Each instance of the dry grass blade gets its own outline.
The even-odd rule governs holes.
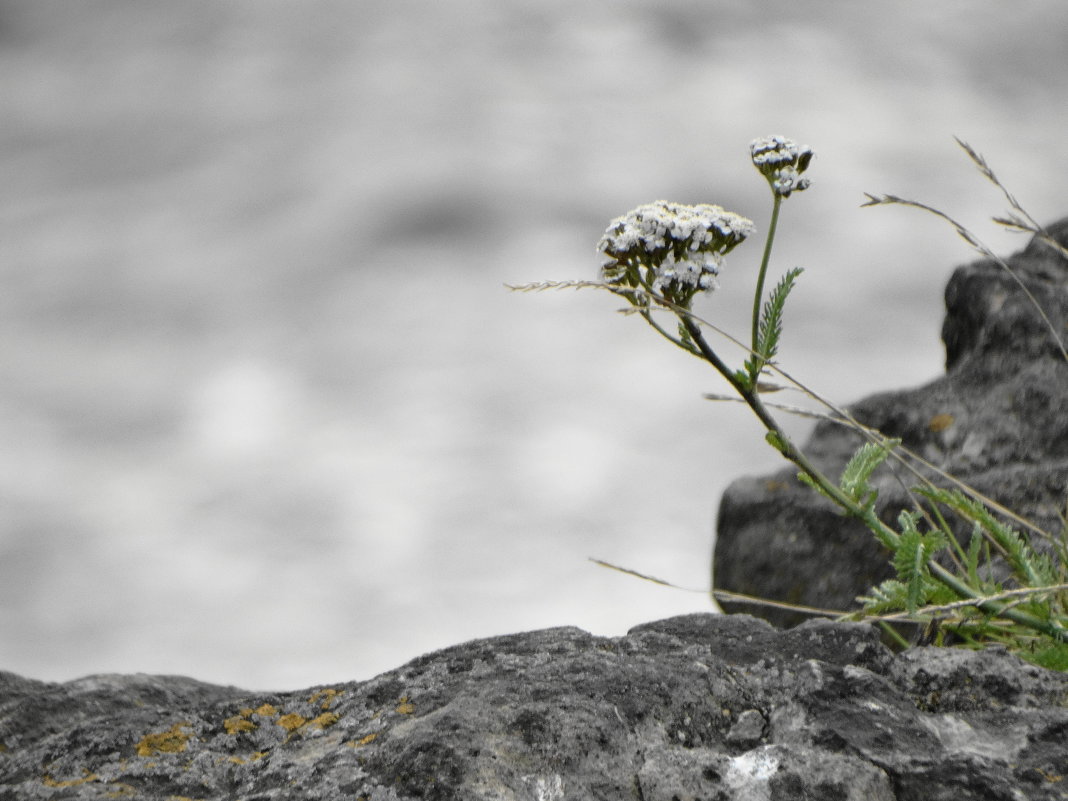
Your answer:
[[[1015,231],[1031,233],[1056,250],[1064,257],[1068,259],[1068,249],[1055,240],[1026,210],[996,175],[984,157],[966,142],[958,137],[954,137],[958,144],[966,153],[983,176],[996,186],[1004,195],[1012,210],[1006,217],[993,217],[993,222]]]
[[[868,200],[861,207],[877,205],[902,205],[923,210],[947,221],[968,244],[1006,271],[1019,286],[1042,319],[1050,334],[1060,351],[1063,358],[1068,362],[1068,349],[1059,333],[1040,304],[1022,280],[1009,265],[963,225],[944,212],[926,204],[892,195],[875,196],[869,193],[864,193]],[[1066,250],[1041,229],[1024,228],[1033,231],[1062,252]]]
[[[899,445],[890,451],[890,457],[907,470],[922,484],[934,486],[914,465],[921,466],[995,512],[1049,541],[1056,541],[1054,535],[957,478],[903,445]],[[881,432],[861,423],[845,409],[837,406],[777,367],[771,364],[770,369],[791,383],[793,388],[829,409],[830,413],[807,409],[796,406],[766,401],[765,406],[796,416],[825,421],[856,431],[873,444],[882,444],[886,438]],[[718,402],[745,403],[742,398],[718,393],[704,393],[704,399]]]
[[[784,609],[800,613],[835,618],[850,614],[839,610],[831,610],[797,605],[784,602],[779,602],[727,591],[712,589],[711,594],[717,599],[739,602],[755,605]],[[662,586],[686,592],[706,594],[707,590],[682,587],[671,582],[599,559],[590,557],[589,561],[602,567],[650,582]]]
[[[663,579],[648,575],[635,570],[623,567],[597,558],[589,557],[589,561],[602,567],[626,574],[655,584],[678,590],[695,593],[705,593],[704,589],[685,588]]]
[[[537,292],[564,289],[596,288],[612,290],[616,289],[601,281],[577,280],[565,280],[561,281],[545,281],[516,285],[504,284],[510,290],[520,292]]]
[[[1068,584],[1057,584],[1047,586],[1019,588],[977,598],[958,601],[945,604],[921,607],[914,612],[900,612],[880,615],[864,616],[864,620],[889,621],[909,619],[915,616],[939,615],[959,609],[970,607],[976,607],[984,603],[1015,599],[1024,600],[1030,596],[1061,592],[1068,590]]]

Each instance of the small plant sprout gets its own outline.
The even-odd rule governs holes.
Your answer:
[[[799,480],[866,525],[880,545],[889,550],[896,576],[860,597],[861,609],[852,612],[804,611],[880,621],[891,636],[897,636],[886,621],[898,620],[951,629],[963,645],[974,647],[997,641],[1038,664],[1068,670],[1068,524],[1059,536],[1038,532],[1054,544],[1051,553],[1038,553],[1029,540],[1001,520],[1006,518],[1036,528],[903,448],[901,443],[867,427],[784,372],[775,361],[783,331],[784,308],[802,270],[789,268],[768,293],[764,290],[782,201],[811,186],[806,174],[814,157],[813,149],[776,134],[750,143],[751,162],[767,182],[772,194],[772,214],[755,283],[750,338],[748,346],[693,313],[691,304],[698,293],[714,290],[726,256],[755,232],[751,220],[712,204],[690,206],[664,201],[646,204],[612,221],[597,246],[603,258],[599,281],[548,282],[512,288],[525,291],[567,287],[603,289],[620,297],[661,336],[712,366],[764,425],[766,441],[799,469]],[[836,482],[822,473],[791,440],[771,411],[792,409],[763,401],[764,378],[770,373],[826,406],[829,418],[858,432],[865,440]],[[919,484],[912,492],[914,508],[900,512],[895,529],[876,514],[877,489],[870,483],[874,471],[890,461],[907,469]],[[971,233],[934,208],[895,197],[869,195],[869,205],[895,203],[922,208],[950,221],[967,241],[991,255]],[[736,369],[705,338],[707,328],[748,352]],[[1013,211],[998,223],[1015,228],[1044,233],[1006,190]],[[972,524],[971,541],[961,544],[946,521],[953,515]],[[960,143],[985,176],[1001,187],[987,163],[968,146]],[[673,315],[677,326],[671,331],[656,316]],[[933,471],[953,489],[937,486],[926,476]],[[664,583],[636,571],[616,568],[635,576]],[[713,596],[736,598],[741,596],[712,589]],[[1005,565],[1001,573],[990,568],[996,558]],[[1067,361],[1063,343],[1051,329]]]

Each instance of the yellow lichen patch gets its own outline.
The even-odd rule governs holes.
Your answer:
[[[265,703],[253,711],[254,713],[264,717],[273,717],[278,715],[278,711],[277,708],[270,704]]]
[[[139,756],[145,757],[152,756],[158,753],[179,753],[186,749],[188,741],[192,735],[180,730],[191,725],[186,722],[175,723],[168,731],[146,735],[137,745],[137,752]]]
[[[246,758],[235,756],[228,757],[228,761],[235,764],[242,765],[247,763],[256,761],[263,758],[267,754],[266,750],[253,753]]]
[[[115,784],[109,784],[109,789],[106,793],[107,798],[121,798],[136,797],[139,791],[131,785],[124,783],[117,783]]]
[[[328,710],[336,698],[341,695],[343,691],[330,688],[325,688],[314,693],[309,699],[310,704],[320,703],[320,708],[324,710]]]
[[[240,715],[236,715],[225,719],[223,723],[226,734],[235,735],[243,731],[250,731],[257,728],[256,724]]]
[[[55,780],[50,775],[46,775],[41,781],[45,786],[55,788],[64,788],[71,787],[100,780],[96,773],[87,773],[83,778],[68,780]]]
[[[308,721],[303,716],[296,713],[293,713],[282,716],[275,723],[291,733],[304,725]]]
[[[409,715],[413,714],[415,710],[415,706],[414,705],[407,696],[403,696],[395,710],[398,714]]]
[[[366,735],[354,744],[357,747],[361,747],[366,746],[376,740],[379,735],[377,732]]]
[[[936,433],[946,430],[956,421],[952,414],[944,413],[933,416],[928,423],[928,428],[931,432]]]
[[[339,720],[339,716],[332,712],[325,712],[308,722],[308,726],[320,729],[324,729],[334,724]]]

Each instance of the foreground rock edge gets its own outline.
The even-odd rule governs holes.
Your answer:
[[[570,627],[474,641],[429,654],[372,679],[281,693],[255,693],[180,677],[104,675],[50,684],[0,672],[0,800],[142,797],[274,799],[752,799],[807,798],[876,799],[1067,798],[1068,676],[1034,667],[999,649],[980,652],[924,648],[893,655],[866,625],[815,621],[784,631],[749,616],[697,614],[640,625],[621,638],[598,637]]]

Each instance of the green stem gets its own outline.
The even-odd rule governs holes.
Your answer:
[[[752,335],[751,350],[759,356],[758,339],[761,301],[762,303],[764,286],[777,225],[782,198],[778,193],[774,193],[773,209],[755,291],[752,318]],[[758,376],[750,375],[754,384]]]
[[[680,339],[672,335],[654,320],[652,314],[647,309],[639,312],[642,317],[653,329],[670,342],[683,350],[694,355],[700,356],[704,355],[697,352]]]
[[[719,357],[704,338],[699,326],[690,317],[679,314],[679,318],[702,356],[731,384],[769,432],[774,433],[780,443],[783,456],[796,465],[810,478],[840,507],[849,514],[858,518],[882,540],[891,541],[898,536],[878,518],[873,509],[862,506],[855,501],[826,476],[793,444],[763,403],[754,382],[750,385],[741,382]],[[1068,629],[996,601],[978,601],[983,596],[932,559],[926,565],[932,575],[961,598],[976,599],[978,608],[993,615],[1006,618],[1061,642],[1068,642]]]
[[[1024,626],[1040,632],[1059,642],[1068,643],[1068,631],[1058,625],[996,601],[978,601],[983,596],[963,582],[939,564],[931,560],[926,564],[933,576],[956,593],[962,598],[977,599],[976,607],[992,615],[1009,619]]]

